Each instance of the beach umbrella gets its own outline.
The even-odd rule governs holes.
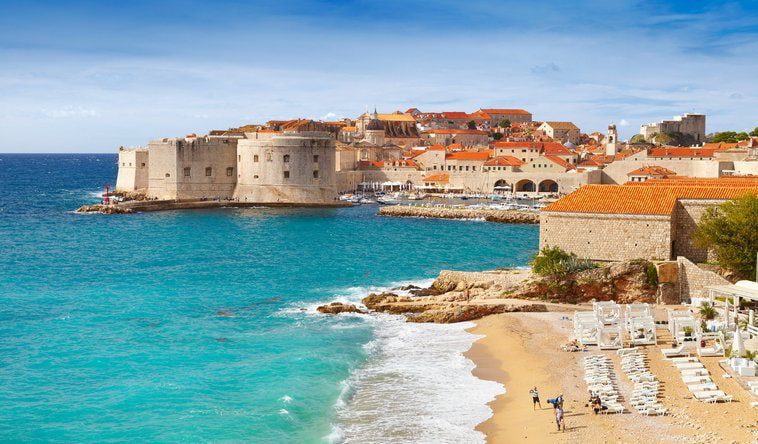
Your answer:
[[[734,337],[732,344],[732,356],[737,357],[742,357],[745,353],[745,348],[741,333],[738,325],[735,330]]]

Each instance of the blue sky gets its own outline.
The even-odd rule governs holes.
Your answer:
[[[473,111],[481,107],[509,107],[530,109],[536,120],[572,120],[587,132],[604,129],[609,122],[620,124],[622,138],[636,134],[640,124],[687,112],[706,112],[708,131],[758,127],[758,1],[731,2],[559,1],[312,1],[21,1],[0,1],[0,152],[114,152],[118,146],[144,145],[150,139],[293,117],[327,118],[352,117],[374,106],[385,113],[414,106],[429,111]]]

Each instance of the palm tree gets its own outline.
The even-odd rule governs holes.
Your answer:
[[[716,310],[711,303],[703,303],[700,309],[700,314],[701,318],[708,320],[711,320],[715,318],[717,314]]]

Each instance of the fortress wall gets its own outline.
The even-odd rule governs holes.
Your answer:
[[[119,152],[118,165],[118,174],[116,184],[116,191],[125,192],[147,189],[149,180],[149,152],[144,149],[125,149],[121,148]]]
[[[150,142],[149,147],[151,153],[150,159],[148,196],[163,199],[181,199],[218,198],[223,199],[231,197],[236,183],[236,139],[223,139],[219,138],[207,139],[193,139],[171,138]]]
[[[617,261],[641,258],[652,260],[668,260],[671,254],[672,226],[670,216],[623,215],[611,214],[558,213],[541,211],[540,216],[540,248],[556,246],[579,257],[596,260]]]
[[[336,153],[332,134],[320,132],[286,132],[281,134],[273,133],[252,133],[248,135],[249,139],[240,140],[237,147],[237,158],[239,166],[237,187],[233,197],[240,202],[332,203],[336,197]]]
[[[677,173],[676,175],[692,177],[719,177],[721,172],[727,165],[724,163],[712,160],[668,159],[654,159],[646,157],[638,160],[628,159],[616,161],[609,164],[602,170],[602,183],[613,184],[621,184],[626,183],[629,179],[627,175],[628,173],[644,166],[657,165],[668,169]]]

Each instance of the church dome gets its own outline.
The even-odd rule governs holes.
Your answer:
[[[366,126],[365,130],[382,130],[382,132],[385,128],[381,121],[375,118],[372,118]]]
[[[573,143],[569,141],[568,140],[565,144],[564,142],[564,147],[572,149],[577,147],[576,146],[574,143]]]

